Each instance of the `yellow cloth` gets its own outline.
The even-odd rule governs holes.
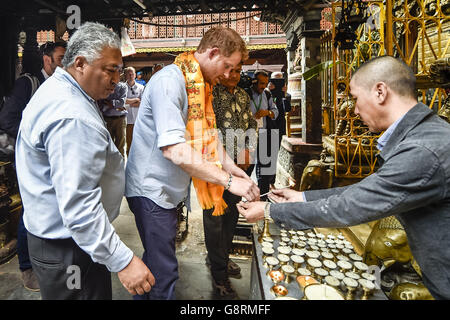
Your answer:
[[[212,101],[212,89],[211,85],[205,82],[198,62],[194,56],[194,52],[186,52],[177,56],[174,62],[181,70],[185,78],[188,101],[188,118],[186,128],[186,142],[192,146],[194,150],[202,154],[203,160],[213,163],[220,168],[222,167],[218,155],[218,134],[215,115],[213,110]],[[219,185],[214,184],[192,177],[193,182],[199,203],[203,209],[210,209],[214,207],[213,216],[223,215],[227,206],[223,198],[224,187]]]

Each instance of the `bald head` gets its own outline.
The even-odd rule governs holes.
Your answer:
[[[352,80],[358,85],[368,90],[370,90],[376,83],[383,82],[394,92],[399,95],[405,97],[415,98],[415,91],[416,79],[414,74],[410,67],[409,67],[403,62],[390,56],[382,56],[373,59],[363,64],[353,75]]]

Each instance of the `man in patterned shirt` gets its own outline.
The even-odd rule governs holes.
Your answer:
[[[257,124],[250,110],[250,98],[244,89],[237,86],[242,68],[242,62],[231,71],[228,79],[220,78],[220,84],[214,87],[213,94],[213,107],[216,118],[217,127],[220,131],[219,135],[227,153],[236,164],[250,176],[254,166],[253,160],[257,144]],[[210,266],[212,276],[216,282],[225,280],[229,283],[228,276],[240,277],[240,267],[229,258],[229,254],[239,214],[236,205],[242,198],[224,190],[223,198],[228,207],[223,215],[217,216],[212,215],[213,209],[204,210],[203,218],[206,248],[208,252],[207,261]],[[223,290],[219,290],[219,295],[224,298],[237,298],[237,294],[231,285],[223,287]]]

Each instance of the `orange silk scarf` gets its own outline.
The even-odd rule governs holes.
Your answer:
[[[181,70],[185,78],[188,101],[188,118],[186,128],[186,142],[191,145],[194,150],[201,153],[203,160],[213,163],[221,169],[222,166],[219,160],[218,151],[218,134],[215,115],[213,110],[212,101],[212,89],[211,85],[205,82],[198,62],[194,56],[194,52],[186,52],[177,56],[174,62]],[[199,203],[202,209],[209,209],[214,208],[212,215],[215,216],[223,215],[227,206],[223,198],[224,187],[219,185],[214,184],[192,177],[193,182]]]

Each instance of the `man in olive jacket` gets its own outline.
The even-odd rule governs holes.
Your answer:
[[[277,203],[270,205],[264,202],[242,203],[238,204],[239,211],[250,223],[269,215],[278,224],[283,225],[287,228],[306,229],[314,227],[340,227],[356,225],[394,215],[404,227],[412,253],[422,270],[424,284],[435,299],[450,299],[450,184],[450,125],[441,119],[422,103],[418,103],[415,94],[415,76],[409,67],[393,57],[384,56],[373,59],[361,66],[353,76],[350,85],[350,92],[355,100],[355,110],[373,133],[385,131],[378,141],[380,167],[378,171],[355,184],[345,187],[303,192],[286,189],[274,190],[270,198]]]

